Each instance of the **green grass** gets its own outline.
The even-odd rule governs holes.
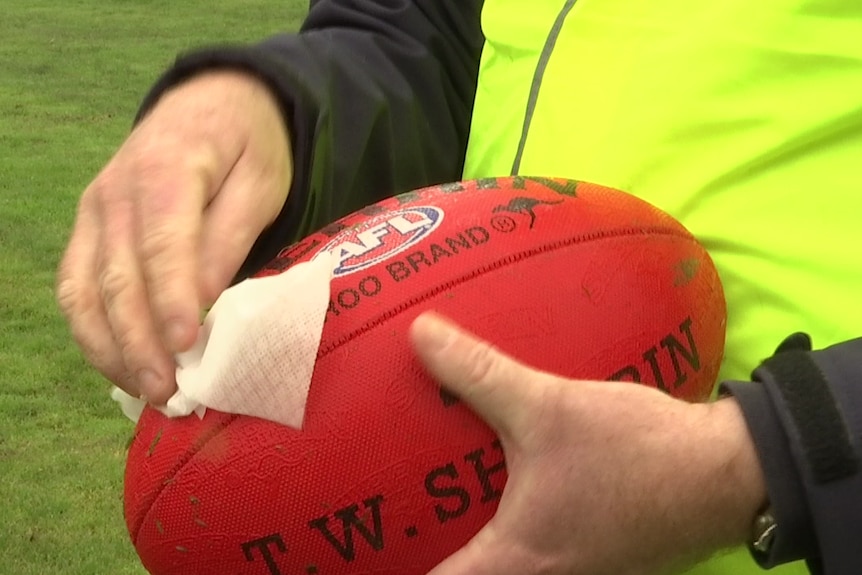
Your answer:
[[[297,26],[308,4],[302,0],[182,0],[4,0],[0,29],[0,552],[1,572],[19,575],[52,574],[143,574],[126,533],[122,515],[122,478],[126,446],[132,427],[107,396],[108,385],[81,358],[53,301],[54,273],[69,232],[79,194],[126,136],[136,109],[147,88],[179,52],[205,44],[253,41]]]

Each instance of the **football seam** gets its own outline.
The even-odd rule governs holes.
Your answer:
[[[232,422],[240,416],[234,414],[230,414],[226,421],[219,425],[206,430],[201,439],[194,448],[187,451],[183,455],[172,468],[167,479],[162,480],[160,486],[153,496],[151,502],[133,529],[130,529],[130,534],[134,545],[137,546],[138,537],[142,528],[152,509],[166,487],[171,484],[173,480],[185,465],[212,439],[216,436]]]
[[[512,264],[542,253],[547,253],[576,244],[587,243],[593,241],[637,235],[663,235],[680,237],[697,243],[694,237],[679,230],[657,226],[655,227],[625,228],[611,232],[596,232],[545,244],[504,257],[475,269],[459,277],[440,284],[419,295],[413,297],[382,313],[349,333],[319,349],[316,359],[321,359],[349,342],[409,309],[441,293],[489,272],[498,270]]]
[[[572,245],[635,235],[644,236],[658,235],[678,237],[695,243],[708,253],[697,241],[695,237],[683,230],[662,226],[625,227],[611,231],[601,231],[577,236],[545,244],[507,256],[475,269],[468,273],[434,287],[419,295],[413,297],[373,319],[334,342],[319,350],[315,360],[320,359],[367,332],[409,309],[443,292],[491,271],[498,270],[512,264],[539,254],[552,252]],[[182,462],[172,469],[174,478],[181,470],[205,445],[228,427],[239,416],[235,415],[219,426],[212,429],[210,436],[184,457]],[[163,481],[161,487],[147,510],[143,514],[132,538],[136,547],[140,531],[167,485],[173,482]]]

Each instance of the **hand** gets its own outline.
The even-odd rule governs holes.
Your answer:
[[[742,416],[734,400],[721,400],[713,404],[688,404],[645,386],[624,383],[569,380],[528,368],[435,316],[427,313],[416,320],[410,333],[417,353],[430,372],[445,386],[463,399],[497,432],[504,449],[509,477],[496,515],[466,546],[435,568],[430,575],[614,575],[655,573],[661,570],[687,567],[717,550],[747,541],[754,517],[767,498],[762,473]]]
[[[82,195],[74,228],[58,272],[57,299],[86,358],[112,382],[134,396],[143,395],[154,403],[164,403],[176,389],[174,354],[189,349],[196,339],[200,314],[229,284],[257,237],[275,218],[284,204],[292,176],[291,152],[283,118],[272,95],[261,82],[243,73],[223,71],[200,75],[166,92]]]

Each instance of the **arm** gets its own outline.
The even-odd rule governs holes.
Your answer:
[[[735,396],[742,409],[761,462],[777,528],[771,542],[762,550],[751,549],[755,558],[764,568],[799,559],[807,559],[813,573],[836,575],[862,572],[862,555],[858,548],[859,535],[862,531],[862,395],[862,338],[811,353],[808,337],[798,333],[787,340],[773,357],[765,361],[753,374],[755,384],[727,383],[722,388]]]
[[[299,35],[281,35],[255,46],[203,50],[183,57],[163,76],[144,101],[134,130],[81,196],[75,225],[57,274],[57,300],[84,355],[105,376],[127,392],[161,404],[176,390],[174,355],[190,348],[197,338],[200,315],[232,281],[250,275],[290,241],[384,195],[460,177],[478,71],[481,0],[317,0]]]
[[[256,46],[215,48],[184,55],[156,84],[141,108],[148,111],[167,89],[200,72],[212,69],[234,68],[249,72],[264,81],[277,97],[289,129],[294,155],[294,176],[287,202],[276,222],[261,236],[238,275],[248,275],[272,258],[284,245],[346,214],[386,196],[425,185],[459,179],[462,169],[483,41],[480,29],[481,0],[399,0],[384,2],[365,0],[312,0],[310,12],[298,35],[278,35]]]

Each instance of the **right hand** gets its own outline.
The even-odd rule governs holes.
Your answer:
[[[88,361],[121,389],[159,405],[176,391],[174,355],[191,347],[197,336],[201,311],[213,303],[231,281],[260,233],[274,221],[284,204],[292,179],[292,158],[287,130],[276,100],[261,81],[241,72],[221,71],[198,75],[165,93],[81,196],[74,228],[58,272],[56,297],[74,336]]]

